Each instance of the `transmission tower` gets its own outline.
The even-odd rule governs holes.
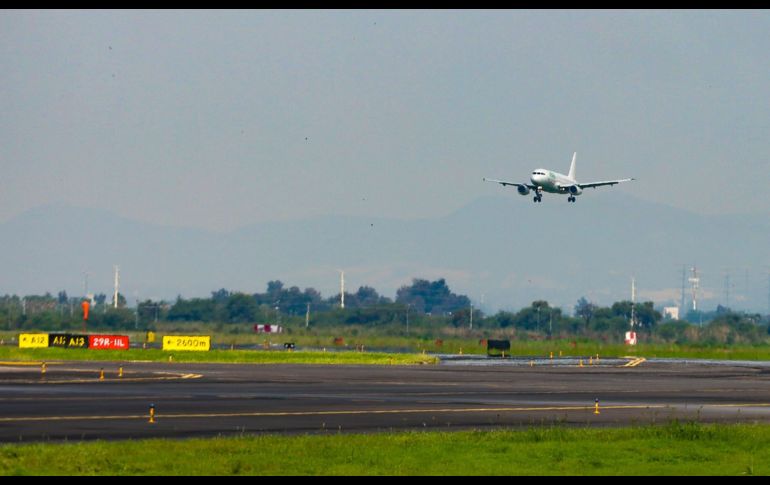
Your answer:
[[[693,311],[697,311],[697,294],[699,287],[699,283],[700,279],[697,275],[697,269],[694,265],[691,269],[692,273],[692,277],[690,277],[688,281],[691,283],[692,301],[692,307]]]

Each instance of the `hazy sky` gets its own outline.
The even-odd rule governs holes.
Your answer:
[[[566,171],[573,151],[578,151],[578,179],[637,177],[638,181],[610,189],[702,213],[770,212],[770,14],[764,11],[5,11],[0,15],[0,222],[31,208],[51,203],[101,208],[132,218],[155,223],[226,230],[258,221],[293,219],[322,214],[354,214],[408,219],[446,214],[480,196],[500,193],[500,186],[481,182],[482,176],[524,181],[535,166]]]

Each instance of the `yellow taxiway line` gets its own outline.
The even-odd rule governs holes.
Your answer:
[[[624,367],[635,367],[646,361],[646,358],[640,357],[641,358],[636,358],[627,363],[622,366]]]
[[[406,409],[362,410],[276,412],[203,413],[159,414],[154,415],[154,419],[224,418],[243,417],[277,417],[310,416],[361,415],[447,413],[482,413],[565,411],[586,411],[593,412],[596,408],[592,405],[586,406],[554,406],[532,407],[468,408],[440,408]],[[0,417],[0,422],[61,421],[127,420],[139,419],[148,420],[148,414],[132,415],[42,416],[16,417]],[[649,404],[647,405],[607,405],[601,406],[601,410],[658,409],[671,407],[671,404]],[[723,407],[747,408],[770,407],[770,403],[730,403],[726,404],[704,404],[699,407],[706,408],[711,407],[718,408]]]
[[[270,417],[303,416],[363,415],[402,414],[437,413],[510,412],[566,411],[594,411],[594,404],[585,406],[562,406],[528,407],[478,408],[442,408],[410,409],[357,410],[319,411],[275,412],[208,413],[168,414],[155,414],[156,419],[214,418],[245,417]],[[140,415],[66,416],[16,417],[0,417],[0,422],[35,421],[59,421],[92,420],[143,419],[147,419],[148,414]],[[612,405],[602,406],[601,410],[664,408],[668,405],[660,404],[654,405]]]

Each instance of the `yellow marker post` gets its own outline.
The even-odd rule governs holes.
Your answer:
[[[102,381],[104,380],[104,372],[103,368],[100,369],[99,380]]]
[[[561,356],[563,355],[561,349],[559,352],[559,357],[563,357]]]
[[[463,355],[463,352],[461,347],[459,350],[459,355]]]
[[[155,423],[155,418],[154,420],[155,412],[155,408],[154,404],[150,404],[149,413],[149,423]]]
[[[580,368],[584,367],[583,363],[583,359],[581,357],[579,360],[579,367],[582,367]]]
[[[599,355],[597,352],[595,360],[598,362],[599,360]]]
[[[41,369],[41,374],[44,376],[46,373],[46,363],[44,362],[42,362]]]
[[[121,366],[120,365],[119,370],[118,377],[122,378],[123,376],[123,367]]]
[[[599,401],[597,397],[595,400],[595,407],[594,414],[596,415],[600,414],[599,407]]]
[[[169,355],[168,361],[170,364],[173,360],[173,355]]]
[[[554,357],[553,351],[552,352],[551,350],[550,355],[549,357],[552,361]]]
[[[593,356],[589,356],[589,365],[593,365]]]

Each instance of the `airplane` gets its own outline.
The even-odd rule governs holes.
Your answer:
[[[483,178],[483,181],[493,182],[498,183],[504,186],[516,186],[518,193],[525,196],[534,190],[535,194],[533,201],[537,203],[542,202],[542,192],[562,194],[568,194],[568,202],[576,202],[576,196],[582,194],[584,188],[594,188],[607,185],[611,186],[620,183],[635,180],[634,178],[628,178],[624,179],[583,183],[579,182],[575,179],[576,157],[576,151],[573,155],[569,171],[567,175],[541,168],[535,169],[532,173],[530,177],[531,184],[527,183],[517,183],[493,179]]]

